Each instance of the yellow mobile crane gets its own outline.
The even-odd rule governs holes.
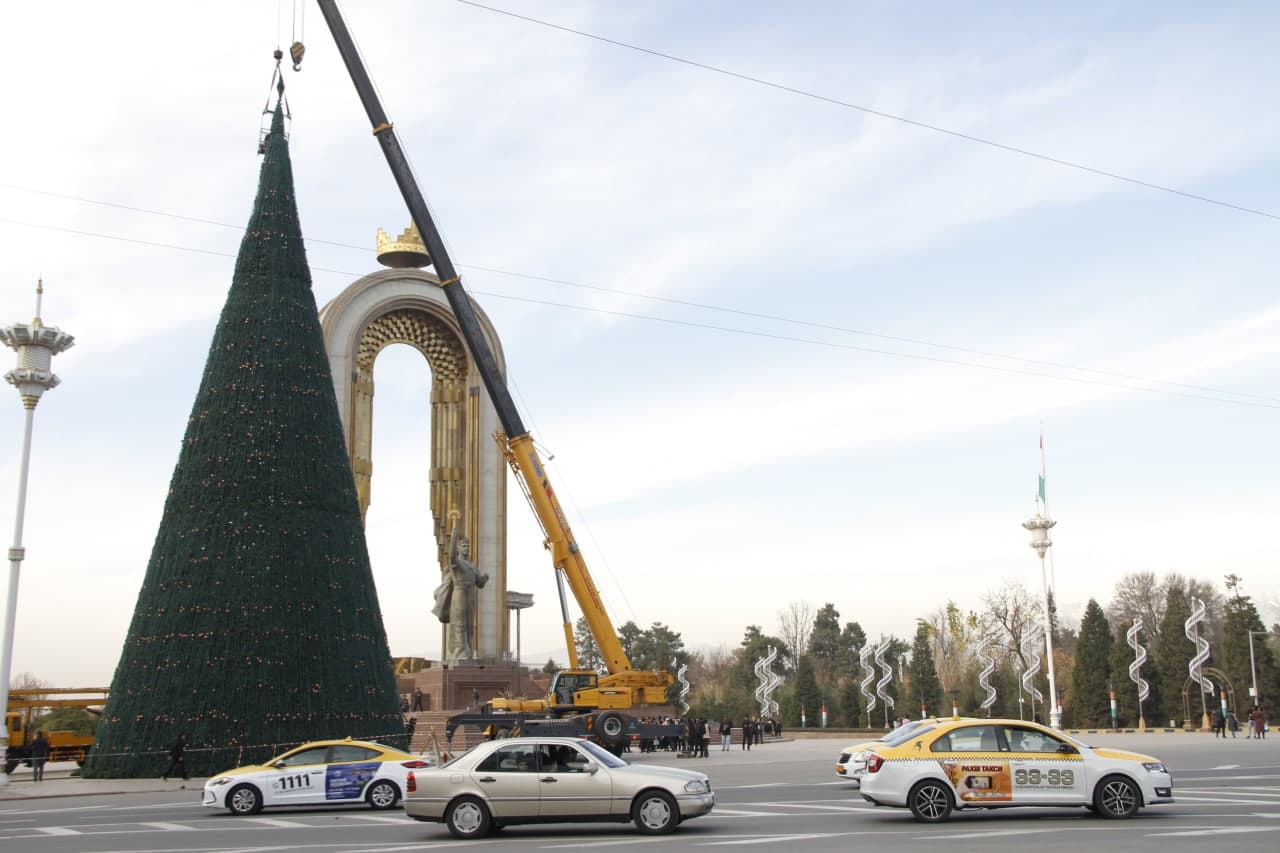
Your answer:
[[[447,738],[461,725],[484,726],[492,735],[549,731],[594,737],[607,747],[618,751],[628,737],[679,734],[677,727],[648,725],[623,712],[649,705],[664,705],[675,677],[668,671],[635,671],[611,622],[537,452],[534,440],[523,424],[461,282],[432,219],[395,132],[383,108],[334,0],[317,0],[413,220],[423,240],[465,342],[493,402],[504,432],[497,437],[540,523],[556,572],[571,668],[555,675],[546,699],[494,699],[487,713],[457,715],[446,726]],[[579,668],[564,590],[566,582],[583,613],[603,659],[606,674]],[[292,52],[296,68],[302,54],[300,43]]]

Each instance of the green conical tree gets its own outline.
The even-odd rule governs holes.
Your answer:
[[[187,771],[201,776],[267,758],[283,748],[307,740],[350,736],[403,744],[405,731],[300,229],[281,109],[277,107],[266,143],[257,196],[182,445],[151,556],[85,775],[103,777],[161,775],[171,743],[185,733]]]
[[[1087,727],[1099,727],[1110,725],[1111,651],[1113,642],[1110,627],[1104,612],[1096,600],[1091,598],[1088,602],[1081,623],[1075,649],[1075,664],[1072,674],[1070,701],[1065,709],[1071,725]]]
[[[922,713],[937,715],[949,713],[950,707],[943,708],[943,691],[933,652],[932,629],[926,620],[919,620],[911,651],[911,662],[908,668],[911,694],[910,699],[906,704],[913,709],[918,702]]]

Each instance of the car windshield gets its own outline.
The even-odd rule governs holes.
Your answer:
[[[906,724],[888,734],[882,741],[885,745],[895,746],[921,734],[928,732],[935,727],[931,724],[927,726],[922,722],[918,721]]]
[[[592,758],[599,762],[604,766],[611,768],[626,767],[627,763],[593,742],[587,741],[582,741],[578,745],[590,754]]]

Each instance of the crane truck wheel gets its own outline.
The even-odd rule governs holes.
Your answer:
[[[623,715],[617,712],[610,711],[598,714],[595,719],[593,728],[602,745],[613,754],[620,755],[626,744],[627,737],[625,733],[626,721]]]

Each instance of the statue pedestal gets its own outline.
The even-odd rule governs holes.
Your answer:
[[[537,683],[513,662],[503,661],[494,662],[476,661],[451,665],[439,663],[412,674],[413,687],[424,692],[424,709],[457,712],[475,710],[496,696],[503,694],[516,695],[523,693],[530,695],[542,695],[546,690],[546,685]]]

